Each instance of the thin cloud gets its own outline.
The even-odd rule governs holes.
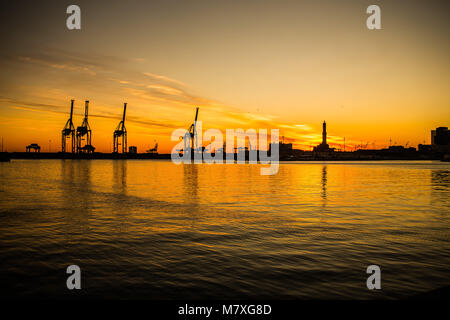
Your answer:
[[[12,99],[6,99],[2,98],[0,101],[10,103],[15,105],[8,105],[9,108],[19,110],[57,114],[63,114],[68,115],[67,111],[62,111],[57,110],[58,108],[62,109],[62,106],[58,106],[43,104],[38,104],[21,101],[16,101]],[[133,123],[146,126],[155,127],[160,127],[169,128],[173,129],[178,127],[173,124],[160,122],[147,119],[138,118],[133,116],[127,116],[127,122]],[[99,114],[91,113],[88,117],[97,118],[120,120],[122,119],[121,115],[115,115]],[[78,113],[79,116],[83,114]]]
[[[242,112],[233,107],[211,99],[192,94],[187,84],[171,77],[149,72],[135,71],[128,63],[144,62],[135,59],[123,60],[112,57],[71,53],[57,51],[47,51],[43,54],[27,55],[16,57],[16,61],[23,63],[35,64],[61,72],[61,79],[76,79],[74,89],[84,92],[88,87],[90,97],[100,94],[105,90],[111,92],[109,98],[128,96],[137,107],[137,113],[148,112],[148,107],[161,109],[163,113],[151,113],[156,116],[175,115],[180,111],[186,121],[176,121],[172,119],[156,120],[131,115],[127,115],[127,121],[144,127],[175,128],[185,127],[193,120],[185,116],[187,111],[197,106],[201,107],[203,111],[201,117],[206,120],[203,128],[263,128],[267,129],[276,128],[281,129],[280,134],[284,139],[297,145],[309,145],[319,143],[322,135],[306,124],[295,124],[278,121],[276,116],[269,114]],[[0,101],[7,104],[10,108],[37,112],[47,112],[59,114],[68,114],[67,104],[61,105],[30,102],[2,97]],[[120,120],[122,114],[109,114],[107,110],[116,110],[103,102],[103,106],[96,110],[105,110],[100,114],[92,113],[89,117]],[[48,93],[53,87],[42,85],[39,91]],[[334,144],[339,138],[329,136],[330,144]],[[38,96],[39,100],[48,99],[44,96]],[[60,96],[53,101],[62,101]],[[73,78],[73,76],[82,76],[82,78]]]
[[[20,61],[36,64],[39,64],[45,66],[62,70],[71,71],[73,71],[85,73],[94,77],[97,73],[87,66],[72,64],[74,63],[56,63],[44,60],[34,58],[27,56],[19,56],[18,59]]]
[[[188,87],[189,86],[185,83],[181,81],[161,75],[148,72],[143,72],[143,74],[155,80],[160,80],[171,83],[177,84],[184,87]]]

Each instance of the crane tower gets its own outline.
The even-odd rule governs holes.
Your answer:
[[[77,153],[93,153],[95,149],[91,144],[92,132],[90,126],[88,122],[88,108],[89,102],[87,99],[85,102],[85,116],[81,125],[77,127],[76,131]],[[84,146],[81,145],[84,140],[85,142]]]
[[[196,130],[198,115],[199,107],[197,107],[196,110],[195,118],[194,122],[189,128],[185,135],[184,140],[184,152],[190,152],[188,153],[194,152],[198,146],[197,145],[196,134]]]
[[[75,151],[75,128],[72,121],[73,117],[73,111],[74,101],[72,98],[71,102],[71,106],[70,117],[66,123],[64,128],[62,130],[62,143],[61,150],[64,154],[66,152],[66,148],[67,138],[71,138],[71,152],[74,153]]]
[[[113,135],[113,153],[118,153],[119,151],[119,145],[123,146],[122,147],[122,153],[126,153],[127,151],[127,131],[125,125],[125,119],[127,103],[124,103],[123,116],[122,120],[119,123]],[[120,144],[119,139],[121,136],[122,140]]]

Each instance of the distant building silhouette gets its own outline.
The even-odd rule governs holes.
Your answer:
[[[443,153],[449,153],[450,151],[450,132],[447,127],[439,127],[432,131],[432,150],[436,152]]]
[[[79,148],[78,152],[81,153],[94,153],[95,149],[95,147],[93,147],[93,146],[89,144]]]
[[[135,146],[129,146],[129,153],[132,154],[137,154],[137,147]]]
[[[41,148],[37,143],[33,143],[27,146],[26,147],[26,152],[31,152],[31,149],[35,150],[34,151],[34,152],[38,152],[39,153]]]
[[[431,145],[419,144],[419,151],[426,153],[436,153],[441,154],[450,153],[450,132],[447,127],[439,127],[434,130],[431,130]]]
[[[435,129],[437,130],[432,130],[432,145],[445,146],[447,146],[450,142],[450,132],[448,129],[448,127],[439,127]],[[434,131],[434,135],[433,133]]]
[[[292,143],[286,143],[280,142],[278,143],[270,143],[269,147],[269,151],[270,155],[271,153],[272,148],[275,148],[272,146],[278,144],[279,152],[280,156],[287,156],[292,155],[293,151],[293,147]]]
[[[414,152],[417,150],[413,147],[409,147],[407,148],[403,146],[390,146],[386,149],[381,149],[382,151],[386,151],[394,153],[412,152]]]

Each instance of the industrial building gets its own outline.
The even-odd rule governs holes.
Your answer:
[[[418,144],[418,150],[423,153],[433,154],[443,154],[450,153],[450,132],[447,127],[439,127],[434,130],[431,130],[431,145],[423,144]]]
[[[137,154],[137,147],[135,146],[130,146],[129,149],[128,153],[129,152],[131,154]]]
[[[432,130],[431,135],[431,144],[437,146],[445,146],[449,145],[450,141],[450,132],[447,127],[439,127],[435,129],[437,130]]]

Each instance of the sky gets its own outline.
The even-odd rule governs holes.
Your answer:
[[[337,1],[236,0],[90,1],[15,1],[2,1],[0,16],[2,49],[0,53],[0,134],[8,151],[24,151],[27,144],[39,143],[44,151],[59,151],[61,147],[61,131],[69,115],[71,99],[75,99],[74,125],[82,123],[85,100],[89,100],[89,122],[93,132],[92,143],[99,152],[111,152],[113,132],[121,119],[123,103],[127,102],[128,145],[136,145],[140,153],[158,143],[160,152],[169,152],[176,143],[169,139],[176,128],[188,128],[193,121],[196,106],[200,107],[199,116],[204,129],[279,129],[286,142],[292,142],[295,148],[309,150],[321,141],[322,122],[326,119],[329,145],[340,149],[345,138],[347,151],[362,145],[378,148],[399,144],[417,147],[418,143],[430,143],[430,129],[450,125],[450,26],[448,1],[365,1],[359,0]],[[381,30],[368,30],[366,7],[375,3],[381,7]],[[66,7],[76,3],[81,9],[81,30],[68,30]]]

